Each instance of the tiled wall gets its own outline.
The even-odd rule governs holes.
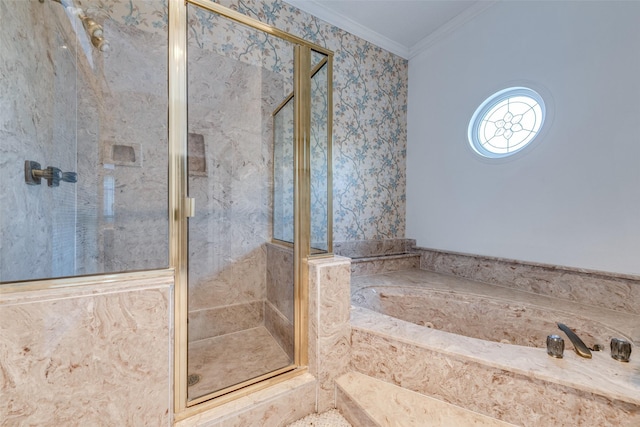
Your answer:
[[[0,369],[3,379],[0,383],[0,424],[53,426],[70,425],[140,425],[169,426],[171,419],[171,384],[173,337],[172,316],[173,272],[167,271],[101,285],[90,285],[29,292],[4,293],[0,302]]]
[[[454,275],[474,280],[559,298],[628,313],[640,314],[640,280],[639,276],[615,274],[544,264],[528,263],[507,259],[466,254],[422,248],[417,248],[416,252],[421,254],[421,269]]]
[[[267,298],[265,302],[265,326],[292,360],[294,355],[294,259],[293,249],[273,244],[267,244]]]
[[[66,19],[63,10],[52,5],[33,2],[15,2],[1,1],[0,8],[3,19],[0,43],[3,51],[0,63],[1,106],[0,111],[0,181],[2,185],[0,192],[0,280],[6,282],[35,277],[63,276],[74,274],[75,254],[74,246],[76,185],[63,183],[58,187],[48,187],[46,179],[38,187],[25,184],[24,164],[27,159],[37,162],[44,168],[51,166],[75,172],[75,114],[76,100],[75,59],[71,51],[57,47],[70,41],[64,38],[70,29],[69,23],[57,32],[56,22]],[[51,238],[55,229],[56,239]]]
[[[112,44],[109,55],[99,53],[88,41],[79,20],[58,3],[1,0],[0,7],[8,22],[2,29],[3,60],[0,69],[4,105],[0,112],[3,127],[0,148],[0,180],[5,184],[0,192],[2,247],[0,251],[0,281],[10,281],[168,267],[167,170],[167,46],[166,29],[158,29],[156,34],[133,30],[129,2],[87,0],[82,3],[85,12],[103,25],[105,37]],[[45,180],[40,186],[26,186],[23,169],[25,160],[38,161],[43,168],[50,166],[77,173],[78,183],[61,182],[59,187],[49,188]],[[134,150],[135,162],[119,162],[112,154],[113,146]]]

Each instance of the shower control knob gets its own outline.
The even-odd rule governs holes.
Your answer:
[[[631,343],[625,340],[616,338],[612,338],[610,344],[611,353],[611,357],[615,359],[622,362],[629,362],[631,351]]]
[[[546,340],[547,348],[547,354],[553,357],[558,358],[563,358],[564,346],[564,342],[563,338],[558,335],[549,335]]]
[[[77,173],[75,172],[63,172],[62,175],[62,181],[72,183],[76,183],[77,181]]]

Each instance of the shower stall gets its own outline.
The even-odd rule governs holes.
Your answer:
[[[306,365],[306,259],[332,253],[331,182],[332,52],[208,0],[32,0],[19,2],[0,0],[2,28],[0,159],[0,281],[5,287],[37,289],[106,279],[135,272],[171,268],[175,270],[175,412],[222,396],[239,395],[269,379],[295,374]]]

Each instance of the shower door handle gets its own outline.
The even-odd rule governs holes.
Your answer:
[[[185,201],[184,206],[185,217],[187,218],[191,218],[195,216],[195,200],[196,199],[187,197],[184,201]]]

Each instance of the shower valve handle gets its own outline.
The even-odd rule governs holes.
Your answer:
[[[62,175],[62,181],[72,183],[76,183],[78,178],[77,177],[77,173],[75,172],[63,172]]]
[[[46,179],[49,187],[57,187],[61,181],[73,183],[77,182],[77,173],[73,172],[62,172],[62,170],[58,168],[49,166],[45,169],[40,169],[40,164],[36,162],[27,160],[25,163],[25,180],[28,185],[40,185],[42,179]]]

